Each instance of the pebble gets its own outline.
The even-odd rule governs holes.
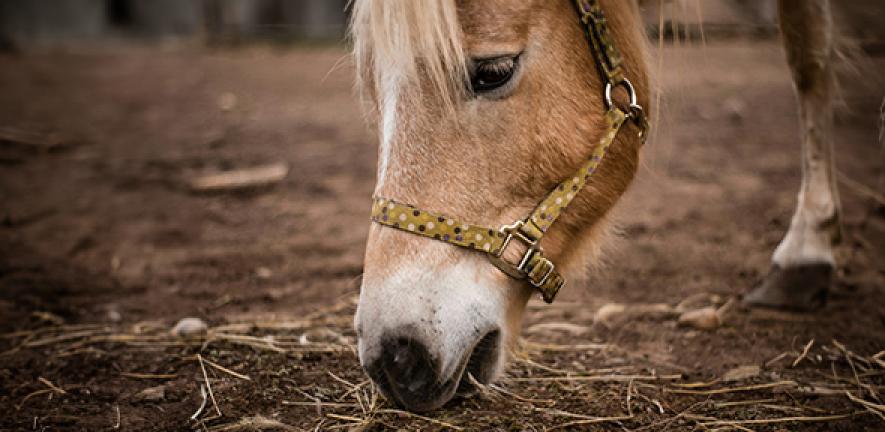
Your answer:
[[[165,400],[165,386],[161,386],[151,387],[145,389],[139,392],[133,396],[133,401],[138,402],[159,402]]]
[[[122,315],[116,310],[111,309],[107,311],[107,317],[109,321],[116,323],[121,321],[122,319]]]
[[[271,270],[269,268],[265,267],[258,267],[255,271],[255,275],[260,279],[266,280],[271,278],[273,274]]]
[[[208,325],[202,319],[191,317],[181,319],[171,330],[172,336],[186,337],[202,335],[207,331]]]
[[[230,111],[237,107],[238,99],[234,93],[226,92],[219,95],[218,100],[218,107],[223,111]]]
[[[723,103],[723,109],[727,117],[734,123],[740,123],[744,120],[746,111],[746,103],[742,99],[733,97],[726,99]]]
[[[713,307],[705,307],[703,308],[689,311],[682,314],[678,320],[679,325],[692,327],[703,330],[712,330],[717,328],[722,324],[717,309]]]

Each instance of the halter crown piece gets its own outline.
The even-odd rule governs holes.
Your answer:
[[[642,107],[638,105],[635,90],[630,81],[626,79],[621,65],[622,57],[609,32],[606,18],[598,0],[575,0],[575,4],[600,73],[605,81],[604,101],[607,111],[604,117],[606,131],[587,161],[571,176],[557,185],[526,218],[496,229],[464,223],[455,219],[421,210],[411,205],[380,197],[374,197],[371,218],[375,223],[486,253],[494,265],[511,277],[525,280],[540,292],[545,302],[552,303],[565,281],[552,262],[545,257],[539,243],[549,228],[593,175],[619,131],[628,119],[638,126],[640,140],[645,141],[649,125]],[[518,262],[509,262],[503,258],[505,251],[515,240],[522,243],[527,249]],[[612,90],[621,86],[629,95],[629,104],[624,110],[612,101]]]

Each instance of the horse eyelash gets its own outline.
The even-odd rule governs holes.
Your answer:
[[[484,71],[496,73],[500,73],[512,71],[516,66],[516,58],[510,57],[506,57],[504,58],[489,60],[478,62],[477,71]]]
[[[496,67],[499,69],[492,69],[493,72],[508,72],[512,74],[511,79],[501,87],[481,93],[472,93],[474,97],[478,97],[487,100],[497,100],[502,99],[508,96],[516,86],[519,79],[520,69],[520,61],[522,53],[510,56],[503,56],[472,59],[473,66],[471,68],[471,79],[478,72],[480,67],[486,66],[491,67]]]

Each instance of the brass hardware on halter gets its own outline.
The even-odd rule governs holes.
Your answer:
[[[643,108],[639,105],[631,105],[630,107],[629,117],[639,129],[638,136],[643,144],[646,142],[650,125]]]
[[[604,118],[606,128],[598,145],[577,172],[564,180],[551,191],[526,218],[496,229],[464,223],[453,218],[424,211],[407,204],[402,204],[386,198],[375,197],[372,210],[372,220],[376,223],[465,248],[486,252],[492,264],[506,274],[516,279],[525,280],[540,292],[545,302],[552,303],[565,281],[552,262],[544,256],[540,241],[550,227],[594,174],[626,120],[630,120],[639,128],[639,137],[644,143],[650,126],[632,83],[624,76],[621,66],[622,57],[609,32],[606,19],[598,0],[576,0],[576,5],[596,62],[605,82],[604,103],[607,111]],[[509,262],[504,258],[507,248],[513,244],[514,239],[527,247],[518,262]],[[620,106],[611,98],[615,87],[622,87],[628,93],[628,103]]]
[[[498,231],[505,237],[498,249],[490,251],[488,256],[491,262],[504,273],[517,279],[525,279],[535,288],[539,290],[545,302],[551,303],[564,284],[565,280],[556,273],[556,266],[543,256],[543,251],[538,244],[538,240],[531,238],[522,230],[526,223],[520,220],[513,224],[501,226]],[[503,259],[507,249],[514,238],[526,245],[526,250],[517,264]]]
[[[520,230],[524,225],[524,221],[521,220],[509,225],[504,225],[499,228],[499,232],[504,235],[504,240],[500,247],[495,250],[489,251],[489,258],[493,264],[505,273],[514,278],[521,278],[525,276],[525,268],[533,254],[539,251],[538,241],[531,239],[522,233]],[[518,263],[513,263],[506,261],[503,257],[508,247],[514,238],[524,243],[526,247],[526,251]]]
[[[604,102],[607,109],[612,109],[615,105],[612,94],[615,87],[622,87],[627,91],[629,103],[625,108],[621,108],[639,129],[639,137],[644,144],[647,137],[647,133],[650,126],[643,108],[638,103],[638,99],[636,91],[631,82],[624,77],[621,81],[613,83],[611,82],[606,83],[604,94]]]

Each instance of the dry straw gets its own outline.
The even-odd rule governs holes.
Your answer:
[[[61,357],[76,352],[117,353],[128,350],[153,350],[167,355],[170,373],[151,373],[134,370],[118,372],[120,376],[134,380],[175,380],[190,375],[185,368],[196,367],[200,404],[194,406],[193,415],[181,422],[206,431],[273,430],[302,430],[304,423],[297,427],[256,413],[245,418],[226,418],[219,391],[230,391],[231,386],[217,386],[219,382],[236,381],[259,385],[253,378],[267,372],[244,361],[231,365],[229,356],[250,359],[249,354],[295,356],[315,354],[337,361],[319,364],[317,372],[326,378],[286,390],[289,395],[278,405],[300,411],[297,421],[309,421],[315,430],[363,430],[375,427],[398,428],[405,424],[447,430],[467,430],[501,421],[493,413],[506,411],[512,416],[548,418],[540,428],[567,430],[607,424],[626,430],[661,430],[679,423],[703,430],[748,430],[767,425],[786,427],[803,423],[847,421],[867,416],[885,422],[885,405],[880,393],[885,387],[885,350],[865,357],[836,340],[823,344],[810,339],[801,349],[787,351],[762,365],[762,373],[736,381],[713,377],[705,380],[687,380],[684,371],[669,373],[667,368],[638,360],[623,361],[637,357],[613,344],[556,344],[525,340],[516,347],[508,373],[495,384],[483,385],[468,377],[477,391],[457,409],[424,416],[391,407],[368,379],[352,380],[357,365],[351,321],[356,299],[348,297],[298,320],[266,318],[233,322],[210,328],[201,338],[185,339],[170,335],[164,325],[143,322],[126,328],[98,325],[57,325],[0,335],[14,345],[2,356],[12,356],[26,349]],[[68,397],[70,387],[51,377],[40,377],[15,406],[20,410],[32,406],[34,399]],[[225,361],[206,357],[217,347],[228,353]],[[120,406],[108,415],[120,428]],[[581,363],[564,361],[579,356],[595,358]],[[181,357],[182,346],[197,354]],[[609,401],[602,412],[595,401]],[[622,359],[620,364],[605,364],[610,359]],[[829,363],[833,372],[821,368]]]

